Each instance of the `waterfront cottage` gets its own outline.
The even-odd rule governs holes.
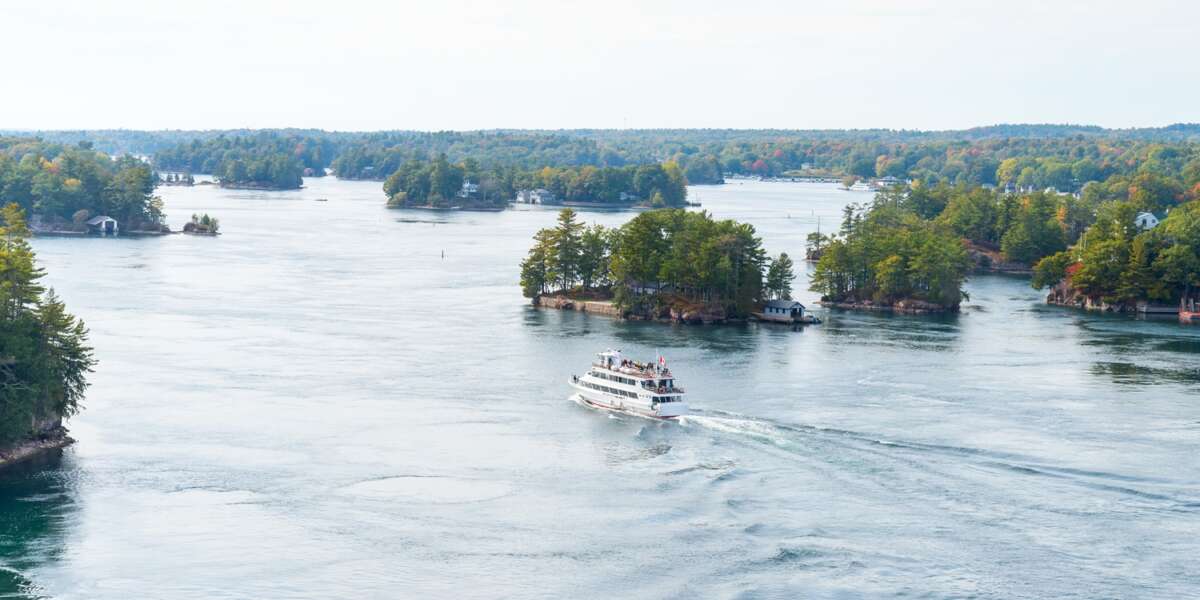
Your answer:
[[[469,180],[465,180],[456,196],[464,199],[473,198],[479,194],[480,189],[478,184],[473,183]]]

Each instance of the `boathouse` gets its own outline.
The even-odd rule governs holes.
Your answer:
[[[548,190],[541,188],[529,190],[531,189],[520,190],[517,194],[515,202],[519,204],[555,204],[555,197],[553,193]]]
[[[86,223],[90,232],[105,235],[115,235],[119,233],[119,228],[117,220],[105,215],[101,215],[89,219]]]
[[[764,318],[768,320],[787,321],[797,321],[803,319],[805,308],[802,303],[792,300],[772,300],[765,304],[762,313]]]

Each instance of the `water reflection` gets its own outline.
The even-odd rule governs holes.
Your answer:
[[[1099,362],[1092,366],[1091,372],[1095,375],[1110,378],[1113,383],[1122,384],[1145,385],[1154,385],[1168,383],[1200,384],[1200,368],[1195,367],[1175,369],[1147,366],[1124,362]]]
[[[65,523],[75,508],[73,497],[68,488],[62,450],[56,450],[0,471],[0,514],[4,515],[0,539],[0,599],[33,599],[46,597],[28,572],[44,564],[59,560],[65,549]]]
[[[828,311],[821,326],[823,333],[829,337],[831,342],[865,346],[889,346],[915,350],[929,350],[937,352],[955,351],[959,347],[962,330],[962,320],[968,317],[957,314],[917,315],[898,314],[887,312],[862,312],[835,309]]]
[[[682,350],[708,352],[722,354],[733,353],[751,358],[761,342],[751,326],[741,324],[686,325],[682,324],[636,321],[624,321],[614,328],[613,335],[619,340],[627,344],[666,350],[671,348]]]
[[[1160,351],[1190,354],[1200,354],[1200,339],[1194,338],[1188,339],[1181,339],[1162,341],[1157,344],[1156,349]]]

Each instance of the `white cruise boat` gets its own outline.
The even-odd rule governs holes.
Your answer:
[[[674,377],[666,366],[665,360],[660,357],[657,364],[643,364],[624,358],[619,350],[608,350],[597,354],[597,359],[586,374],[573,376],[569,382],[577,391],[581,400],[594,407],[654,418],[674,418],[687,414],[687,407],[683,400],[684,390],[675,386]]]
[[[854,191],[858,192],[865,191],[874,191],[873,187],[865,181],[860,180],[846,189],[850,191]]]

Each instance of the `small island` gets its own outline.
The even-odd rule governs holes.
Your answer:
[[[211,173],[216,179],[219,186],[231,189],[269,190],[292,190],[302,188],[304,176],[323,177],[336,151],[334,141],[323,136],[317,137],[274,131],[262,131],[250,136],[228,136],[223,134],[207,139],[197,139],[158,150],[154,155],[154,166],[161,171],[173,171],[187,173]]]
[[[303,185],[303,177],[304,168],[299,161],[285,154],[274,154],[263,156],[236,156],[225,159],[213,174],[222,188],[272,191],[277,190],[291,190],[300,189]]]
[[[502,189],[493,180],[481,177],[477,165],[470,163],[451,164],[442,153],[436,159],[427,162],[416,160],[407,161],[384,181],[383,189],[387,197],[387,207],[401,209],[467,210],[499,211],[505,208],[507,201]]]
[[[72,442],[62,421],[78,412],[87,386],[86,376],[95,364],[84,324],[68,313],[53,291],[44,289],[39,282],[43,274],[36,264],[36,257],[28,242],[30,234],[22,209],[16,204],[11,203],[0,209],[0,280],[6,282],[0,290],[0,400],[0,467],[20,461],[50,449],[60,448]]]
[[[209,236],[215,236],[219,235],[219,220],[206,213],[199,215],[194,213],[191,217],[190,221],[183,226],[182,233],[190,235]]]
[[[408,208],[442,210],[503,210],[510,202],[566,206],[577,208],[662,208],[687,206],[687,181],[678,165],[673,162],[623,167],[545,167],[530,171],[506,169],[483,169],[476,161],[468,160],[454,164],[443,153],[432,161],[408,160],[386,179],[383,187],[389,208]]]
[[[623,318],[688,323],[715,323],[745,321],[772,299],[789,299],[794,273],[786,254],[774,260],[768,258],[752,226],[730,220],[715,221],[705,212],[668,209],[644,212],[617,229],[580,223],[574,210],[565,207],[559,214],[557,227],[537,231],[535,243],[521,264],[522,293],[536,306],[579,310]]]
[[[920,313],[956,312],[965,294],[961,289],[970,263],[963,240],[946,226],[922,219],[904,205],[907,196],[882,194],[870,208],[858,211],[853,208],[847,212],[839,235],[831,239],[818,240],[821,244],[815,271],[811,279],[810,289],[823,295],[820,303],[829,307]]]

